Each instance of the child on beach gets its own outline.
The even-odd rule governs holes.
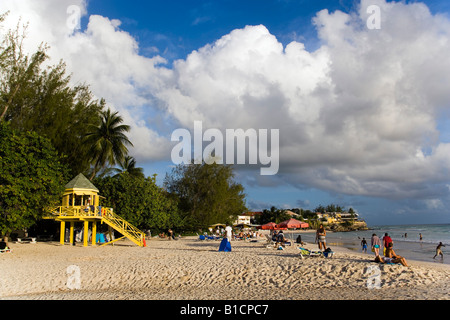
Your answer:
[[[361,242],[362,250],[364,253],[367,253],[367,242],[365,238],[363,238]]]

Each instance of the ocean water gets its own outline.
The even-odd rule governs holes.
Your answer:
[[[355,251],[362,252],[361,241],[365,237],[369,247],[367,254],[374,256],[370,249],[370,240],[373,233],[377,234],[381,240],[386,232],[393,239],[395,252],[407,259],[439,263],[450,264],[450,224],[431,224],[429,225],[416,225],[374,226],[369,230],[365,231],[343,232],[327,232],[327,246],[339,245]],[[442,248],[444,259],[440,257],[433,258],[435,254],[436,248],[440,241],[446,246]],[[302,240],[311,243],[315,243],[315,234],[301,233]],[[422,235],[422,242],[419,237],[420,232]],[[294,234],[295,239],[298,234]]]

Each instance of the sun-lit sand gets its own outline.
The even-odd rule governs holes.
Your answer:
[[[328,299],[450,299],[450,268],[444,264],[409,261],[409,268],[398,265],[381,265],[371,262],[373,255],[355,253],[343,248],[334,247],[335,256],[330,259],[312,257],[301,259],[295,245],[282,250],[267,247],[265,242],[232,241],[232,252],[218,252],[220,241],[201,241],[194,237],[187,237],[176,241],[150,239],[145,248],[137,247],[127,240],[119,241],[115,246],[91,247],[60,245],[56,242],[29,244],[10,243],[14,253],[0,255],[0,299],[91,299],[214,300],[221,300]],[[75,285],[72,270],[80,270],[79,290]],[[375,280],[368,282],[369,278],[379,277],[380,282],[378,288]],[[306,244],[307,248],[316,249],[316,244]]]

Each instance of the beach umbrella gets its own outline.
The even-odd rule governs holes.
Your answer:
[[[302,222],[293,218],[290,219],[285,221],[284,221],[278,224],[278,227],[283,228],[293,229],[296,228],[301,228]]]
[[[259,227],[260,229],[265,230],[275,230],[277,228],[277,224],[273,222],[269,222],[269,223],[263,225]]]
[[[303,227],[307,227],[310,225],[302,222],[293,218],[290,219],[285,221],[284,221],[278,224],[279,229],[280,228],[295,229],[300,229]]]

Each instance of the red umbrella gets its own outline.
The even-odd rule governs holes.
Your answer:
[[[278,223],[278,227],[283,228],[293,229],[294,228],[305,228],[309,227],[309,225],[308,223],[304,223],[300,221],[293,218],[290,219],[286,221],[284,221],[279,224]]]
[[[309,228],[309,224],[308,223],[304,223],[304,221],[301,225],[301,228]]]
[[[293,218],[290,219],[285,221],[284,221],[278,224],[278,228],[298,229],[302,228],[302,227],[306,228],[310,225],[302,222]]]
[[[270,222],[268,223],[261,226],[260,225],[260,229],[265,230],[273,230],[277,228],[277,224],[274,223],[274,222]]]

